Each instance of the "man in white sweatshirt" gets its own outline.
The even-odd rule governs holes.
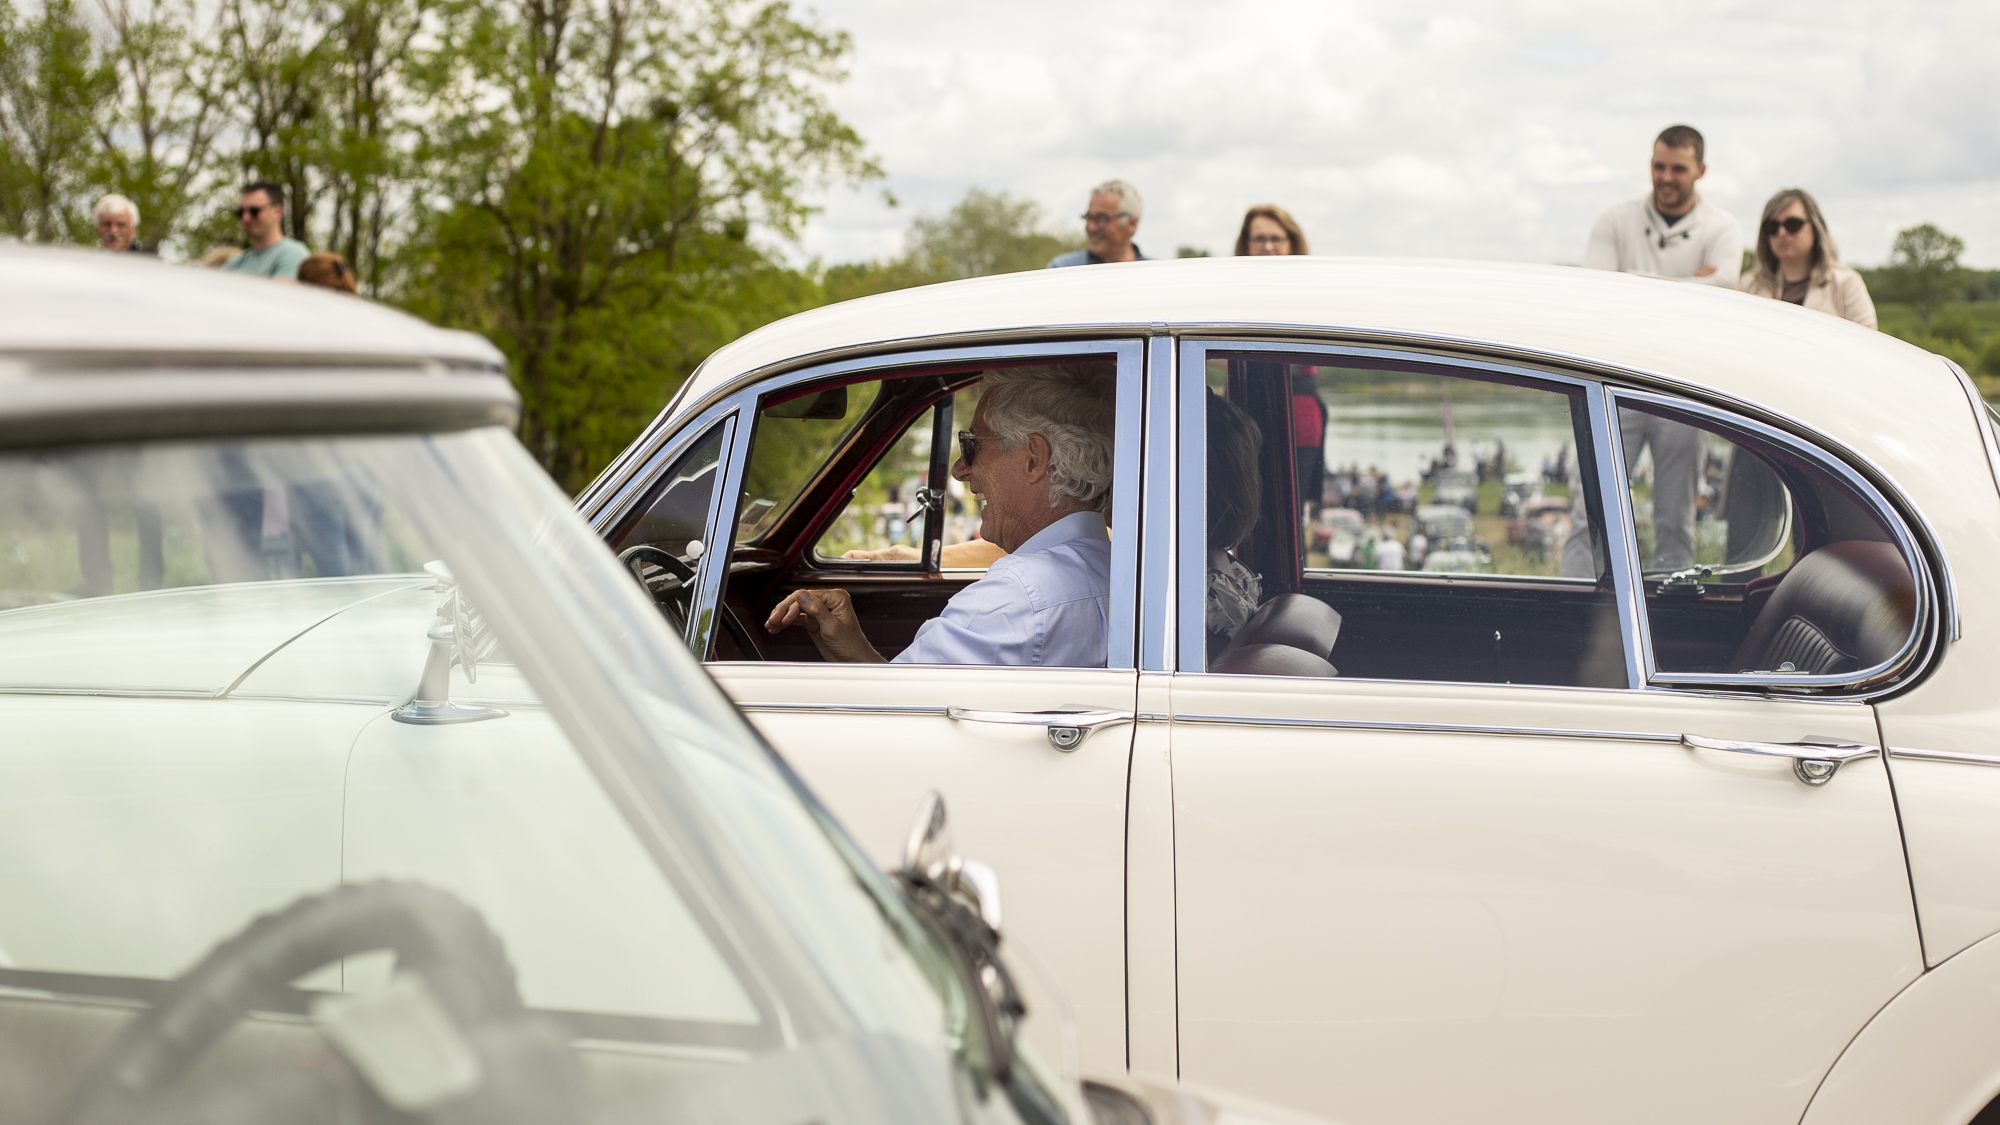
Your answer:
[[[1658,135],[1652,152],[1652,193],[1608,207],[1595,222],[1583,263],[1587,267],[1733,288],[1741,270],[1743,239],[1736,218],[1702,200],[1694,186],[1706,173],[1703,135],[1688,125],[1674,125]],[[1651,447],[1653,534],[1651,557],[1641,563],[1647,571],[1677,571],[1693,565],[1697,490],[1704,452],[1702,431],[1664,418],[1621,409],[1620,426],[1627,477],[1633,473],[1644,448]]]
[[[1691,126],[1675,125],[1660,133],[1653,148],[1651,172],[1653,191],[1647,195],[1615,204],[1601,213],[1593,226],[1583,264],[1588,267],[1734,288],[1740,271],[1744,237],[1735,218],[1702,200],[1694,186],[1706,173],[1703,136]]]

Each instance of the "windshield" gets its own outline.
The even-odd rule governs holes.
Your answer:
[[[7,1118],[68,1123],[236,1110],[268,1118],[449,1110],[465,1120],[643,1118],[727,1122],[1015,1120],[1016,1102],[983,1078],[968,995],[946,950],[848,844],[661,625],[659,616],[507,432],[184,443],[0,455],[0,945],[0,1053],[15,1060]]]

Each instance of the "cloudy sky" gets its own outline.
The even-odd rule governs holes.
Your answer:
[[[1968,264],[2000,265],[2000,0],[1764,0],[1752,3],[1611,4],[1550,0],[1243,0],[1016,0],[982,4],[913,0],[796,0],[855,39],[851,78],[832,97],[884,164],[898,208],[886,206],[880,186],[829,192],[800,249],[829,263],[893,255],[914,212],[944,210],[972,185],[1028,197],[1071,226],[1090,184],[1119,175],[1140,187],[1147,207],[1138,243],[1156,257],[1188,244],[1227,254],[1245,206],[1273,200],[1296,214],[1317,253],[1408,254],[1558,262],[1579,261],[1591,220],[1607,202],[1644,193],[1651,138],[1668,123],[1691,122],[1709,138],[1704,194],[1750,224],[1773,189],[1804,185],[1820,199],[1848,262],[1880,263],[1897,228],[1929,220],[1966,239]]]

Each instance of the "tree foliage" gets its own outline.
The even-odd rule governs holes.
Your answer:
[[[885,262],[839,265],[825,271],[824,282],[829,300],[840,300],[949,280],[1045,268],[1051,257],[1083,246],[1081,236],[1067,236],[1050,230],[1040,207],[1034,202],[974,187],[954,206],[940,216],[922,215],[913,218],[904,253]]]
[[[1927,332],[1936,305],[1955,289],[1960,257],[1964,250],[1964,241],[1928,222],[1899,231],[1892,246],[1890,263],[1885,272],[1892,292],[1884,295],[1889,299],[1906,301],[1917,306],[1921,323]]]

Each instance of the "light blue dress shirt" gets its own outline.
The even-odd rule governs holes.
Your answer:
[[[995,561],[983,577],[952,597],[941,615],[923,624],[910,645],[893,659],[899,663],[1069,667],[1105,667],[1107,658],[1110,539],[1100,513],[1081,511],[1064,517],[1040,531],[1012,553]]]

